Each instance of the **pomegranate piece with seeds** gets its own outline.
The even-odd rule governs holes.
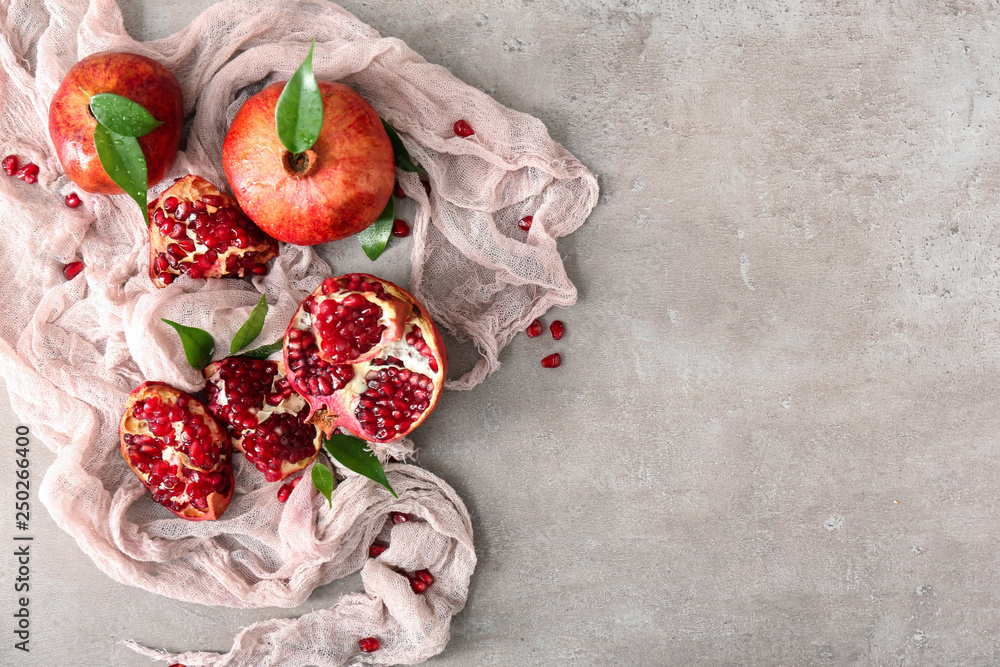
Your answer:
[[[19,166],[19,161],[16,155],[9,155],[2,159],[2,168],[8,176],[14,176]]]
[[[228,427],[234,445],[271,482],[280,481],[305,468],[315,459],[322,444],[322,434],[316,426],[305,422],[309,407],[305,400],[291,388],[280,362],[253,359],[246,357],[228,357],[208,365],[203,371],[208,382],[206,389],[209,410],[213,416]]]
[[[186,274],[194,278],[241,277],[267,274],[266,263],[278,254],[278,243],[262,231],[246,216],[232,197],[222,193],[208,181],[195,175],[187,175],[179,180],[149,205],[150,227],[150,277],[157,288],[169,285],[178,275]]]
[[[457,136],[465,138],[476,134],[466,120],[460,119],[454,123],[453,130]]]
[[[317,424],[328,436],[340,427],[367,441],[390,442],[411,432],[432,412],[441,394],[447,370],[447,359],[440,333],[425,308],[408,293],[392,283],[367,274],[350,274],[325,280],[316,291],[303,301],[287,329],[284,344],[285,363],[290,384],[310,405],[309,422]]]
[[[228,506],[233,492],[233,476],[231,462],[232,444],[224,428],[218,424],[202,403],[192,396],[160,382],[146,382],[132,391],[127,400],[125,412],[120,423],[120,452],[129,466],[151,493],[154,501],[166,507],[177,516],[189,520],[209,520],[219,518]]]
[[[359,640],[359,649],[363,652],[369,653],[377,651],[380,647],[380,643],[378,639],[369,637]]]

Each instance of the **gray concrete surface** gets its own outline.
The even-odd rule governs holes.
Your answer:
[[[560,244],[581,302],[558,316],[568,324],[564,341],[518,339],[502,354],[502,369],[472,393],[450,393],[417,437],[423,463],[455,486],[473,512],[480,564],[441,665],[1000,664],[1000,558],[994,533],[998,524],[1000,307],[999,12],[987,3],[730,2],[376,0],[345,3],[359,17],[504,103],[544,119],[553,136],[601,176],[602,200],[587,224]],[[47,517],[36,514],[34,630],[30,663],[0,645],[3,664],[148,665],[115,644],[125,637],[168,648],[228,650],[233,632],[256,619],[325,606],[361,584],[356,576],[325,587],[300,609],[243,611],[197,607],[121,586],[104,577]],[[147,39],[186,25],[208,1],[158,3],[122,0],[128,29]],[[564,355],[559,370],[541,370],[540,357],[556,349]],[[16,420],[4,411],[0,431],[9,443]],[[35,471],[42,471],[48,456],[35,446]],[[2,456],[0,474],[8,480],[13,459]]]

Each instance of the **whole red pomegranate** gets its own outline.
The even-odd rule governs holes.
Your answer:
[[[179,180],[148,205],[150,220],[150,276],[156,287],[164,287],[172,282],[175,276],[186,273],[194,278],[241,277],[252,274],[263,275],[267,273],[267,262],[278,254],[278,243],[262,232],[243,212],[232,197],[222,193],[208,181],[196,175],[187,175]]]
[[[216,422],[202,403],[192,396],[160,382],[146,382],[132,391],[127,400],[125,412],[120,423],[120,451],[128,465],[150,491],[154,501],[166,507],[179,517],[190,520],[218,519],[228,506],[233,492],[233,476],[231,464],[231,442],[224,428]]]
[[[203,371],[207,380],[208,410],[220,421],[228,426],[235,446],[272,482],[284,479],[311,464],[317,455],[322,443],[322,434],[316,426],[304,422],[310,410],[305,400],[290,388],[282,363],[243,357],[229,357],[209,364]]]
[[[287,329],[284,342],[284,358],[291,387],[305,398],[311,408],[309,419],[329,435],[340,426],[369,442],[388,442],[408,434],[432,412],[441,394],[447,370],[447,357],[440,333],[424,307],[407,292],[392,283],[367,274],[349,274],[327,279],[300,305]]]
[[[249,99],[238,112],[225,138],[223,148],[223,167],[236,198],[248,216],[266,232],[278,240],[299,245],[313,245],[341,239],[364,230],[379,217],[388,202],[394,187],[394,154],[390,140],[376,112],[361,96],[345,85],[319,82],[323,103],[322,129],[313,148],[294,156],[280,142],[275,125],[275,107],[285,83],[278,81]]]
[[[97,123],[89,108],[90,96],[102,93],[112,93],[126,97],[143,106],[161,125],[138,140],[146,161],[148,185],[152,186],[161,180],[172,165],[177,152],[183,127],[184,111],[181,87],[176,78],[165,66],[149,58],[131,53],[101,52],[82,59],[71,68],[56,91],[49,109],[49,131],[51,139],[66,175],[87,192],[102,194],[122,194],[123,190],[116,185],[106,173],[98,157],[94,143],[94,129]]]

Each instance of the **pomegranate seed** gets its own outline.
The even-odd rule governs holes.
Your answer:
[[[428,584],[424,581],[415,577],[409,579],[411,588],[415,593],[420,594],[426,591]]]
[[[29,184],[33,184],[37,181],[37,177],[39,173],[39,167],[33,163],[29,163],[15,173],[15,177]]]
[[[369,557],[375,558],[382,554],[388,547],[384,545],[377,543],[373,543],[369,548]]]
[[[390,515],[393,524],[398,524],[409,521],[409,517],[408,514],[399,512],[391,512]]]
[[[425,569],[414,572],[414,577],[425,583],[428,586],[432,585],[435,581],[434,577],[428,570]]]
[[[74,192],[72,192],[65,197],[65,206],[72,208],[77,208],[82,202],[78,195]]]
[[[410,233],[410,228],[407,222],[401,219],[395,219],[393,222],[392,235],[398,237],[407,237]]]
[[[529,231],[533,222],[533,216],[526,216],[517,222],[518,227],[524,231]]]
[[[292,485],[290,483],[286,483],[280,487],[277,494],[277,498],[279,502],[284,503],[287,501],[293,489]]]
[[[550,331],[554,340],[561,340],[565,332],[565,326],[563,322],[558,320],[554,320],[550,325]]]
[[[359,642],[359,647],[362,652],[370,653],[379,650],[380,646],[379,640],[372,637],[360,639]]]
[[[475,134],[468,122],[461,118],[460,120],[456,121],[453,127],[454,132],[457,136],[465,138]]]
[[[63,271],[64,275],[67,280],[71,280],[77,276],[84,268],[84,263],[81,261],[76,261],[68,263],[64,266]]]
[[[17,170],[19,165],[19,161],[16,155],[7,155],[2,162],[2,167],[8,176],[13,176]]]
[[[558,353],[554,353],[543,358],[541,362],[542,366],[546,368],[555,368],[561,365],[561,357]]]
[[[175,663],[175,664],[168,666],[171,667],[185,667],[183,664],[179,663]]]
[[[393,193],[395,197],[400,198],[405,198],[406,195],[402,188],[400,184],[396,183],[394,189]]]
[[[543,331],[542,323],[536,318],[531,323],[526,330],[526,335],[530,338],[535,338],[541,335]]]

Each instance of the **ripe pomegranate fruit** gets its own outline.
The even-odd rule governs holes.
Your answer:
[[[304,422],[310,408],[304,399],[292,390],[281,363],[242,357],[229,357],[209,364],[203,371],[207,381],[208,409],[214,417],[227,426],[232,437],[234,446],[272,482],[280,481],[308,466],[315,459],[322,444],[322,434],[316,426]]]
[[[16,155],[9,155],[2,159],[2,168],[8,176],[13,176],[18,169],[19,165],[19,161]]]
[[[160,382],[145,382],[131,392],[126,402],[126,409],[120,423],[120,452],[129,466],[151,492],[154,501],[166,507],[179,517],[190,520],[207,520],[219,518],[228,506],[233,492],[233,476],[231,464],[231,442],[225,431],[209,413],[205,405],[192,396]]]
[[[243,277],[249,274],[264,275],[267,271],[266,263],[278,254],[277,242],[262,232],[240,209],[233,198],[220,192],[214,185],[199,176],[187,175],[176,182],[149,205],[150,224],[150,276],[156,287],[164,287],[172,282],[175,276],[186,273],[193,278]]]
[[[465,138],[476,134],[466,120],[460,119],[454,123],[453,130],[457,136]]]
[[[266,232],[278,240],[299,245],[313,245],[341,239],[364,230],[379,217],[392,195],[395,177],[394,154],[390,140],[376,112],[360,95],[342,84],[319,82],[323,103],[322,130],[312,148],[298,155],[291,154],[280,142],[275,125],[275,107],[285,83],[279,82],[269,86],[249,99],[239,110],[230,127],[223,144],[223,167],[237,200],[249,216]]]
[[[308,400],[311,410],[309,419],[330,436],[338,426],[368,441],[388,442],[408,434],[432,412],[441,394],[447,370],[447,358],[440,334],[425,308],[407,292],[392,283],[367,274],[349,274],[326,279],[300,306],[287,329],[284,344],[285,363],[292,388]]]
[[[530,338],[535,338],[541,335],[543,331],[542,323],[536,317],[530,324],[526,330],[526,335]]]
[[[564,335],[565,331],[565,326],[563,322],[559,320],[554,320],[550,325],[550,331],[554,340],[561,340]]]
[[[379,640],[375,638],[364,638],[359,641],[359,649],[363,652],[370,653],[379,650],[380,646]]]
[[[49,134],[66,175],[87,192],[102,194],[120,194],[124,193],[106,173],[98,157],[94,143],[94,131],[97,122],[89,108],[90,96],[102,93],[114,93],[128,98],[140,104],[157,120],[164,123],[138,140],[147,164],[147,178],[149,186],[159,183],[172,165],[180,142],[184,117],[182,90],[175,76],[162,64],[140,55],[114,52],[100,52],[82,59],[71,68],[62,81],[52,100],[49,111]]]

